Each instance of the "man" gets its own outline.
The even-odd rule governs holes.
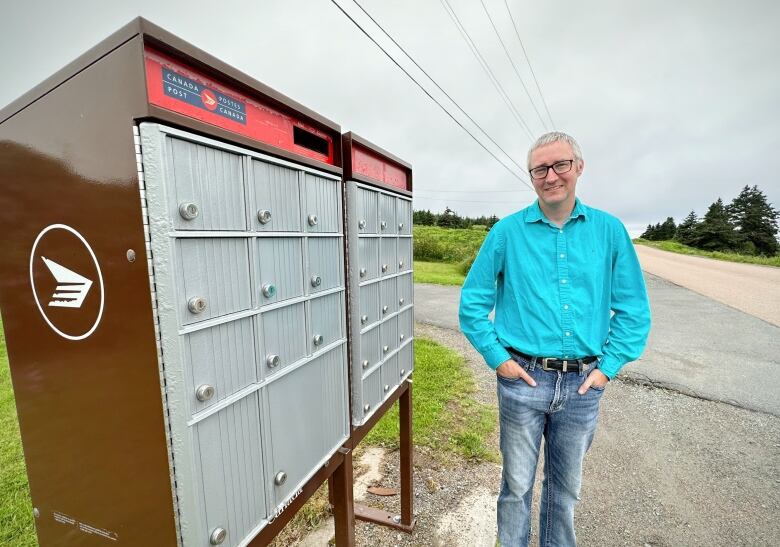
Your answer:
[[[595,433],[600,399],[607,384],[624,364],[638,358],[644,349],[650,326],[650,312],[643,276],[630,238],[620,220],[602,211],[585,206],[575,196],[576,185],[585,165],[577,142],[565,133],[553,132],[539,137],[528,153],[528,166],[538,200],[528,207],[498,222],[490,231],[462,287],[460,306],[460,328],[497,374],[500,421],[500,446],[503,458],[502,482],[497,507],[499,541],[503,547],[527,546],[530,537],[532,492],[541,439],[545,440],[545,459],[540,518],[540,546],[575,546],[574,507],[580,496],[582,462]],[[495,307],[494,323],[487,317]]]

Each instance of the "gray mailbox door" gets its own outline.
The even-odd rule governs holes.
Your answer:
[[[383,401],[408,377],[413,368],[413,294],[412,271],[412,204],[409,198],[353,181],[347,181],[347,214],[346,225],[349,248],[358,250],[349,256],[350,310],[350,342],[352,346],[352,420],[355,425],[362,425]]]
[[[157,124],[143,123],[137,133],[142,150],[138,166],[147,242],[147,254],[169,440],[179,531],[183,546],[207,546],[222,536],[222,546],[241,546],[279,513],[310,477],[333,455],[349,436],[349,413],[341,181],[334,175]],[[381,371],[376,363],[378,394]]]

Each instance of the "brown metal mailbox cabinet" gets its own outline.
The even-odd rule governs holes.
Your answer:
[[[347,230],[349,258],[351,373],[352,420],[355,427],[364,424],[385,399],[391,396],[411,373],[414,365],[413,338],[412,170],[409,164],[353,133],[343,135],[344,177],[346,182]]]
[[[139,18],[0,113],[0,242],[0,302],[40,545],[246,545],[292,501],[349,436],[349,409],[340,134],[338,126]]]

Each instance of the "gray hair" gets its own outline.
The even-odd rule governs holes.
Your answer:
[[[530,168],[531,156],[535,150],[549,144],[560,141],[568,143],[571,147],[575,157],[578,160],[582,160],[582,152],[576,140],[571,136],[563,132],[553,131],[544,134],[537,139],[529,150],[527,157],[527,162],[528,168]]]

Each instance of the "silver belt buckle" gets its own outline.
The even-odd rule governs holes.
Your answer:
[[[558,371],[558,369],[548,368],[548,360],[557,360],[557,358],[552,358],[548,357],[546,358],[542,358],[542,366],[543,370],[548,371]],[[568,364],[569,364],[568,360],[562,360],[563,365],[561,371],[564,372],[568,372]]]

